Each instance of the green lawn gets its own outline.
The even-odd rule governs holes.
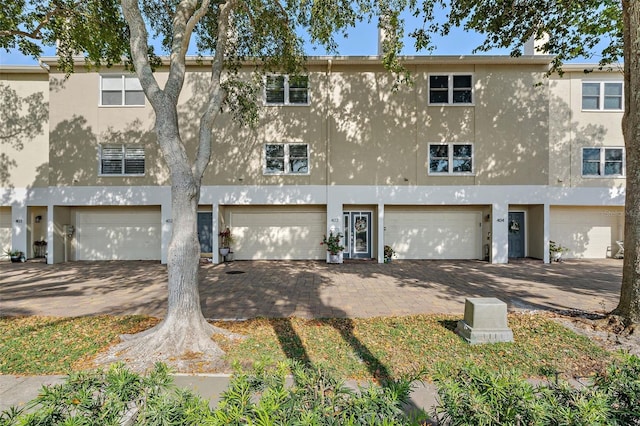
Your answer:
[[[612,355],[589,340],[570,331],[542,314],[511,314],[508,321],[515,337],[515,343],[469,346],[452,332],[459,317],[440,315],[431,315],[362,319],[258,319],[242,322],[218,322],[215,324],[246,336],[243,341],[229,341],[222,337],[214,337],[227,353],[227,362],[248,366],[259,360],[267,359],[274,363],[289,358],[314,366],[321,366],[344,378],[375,378],[394,377],[424,369],[428,380],[440,365],[450,369],[469,361],[493,369],[501,367],[512,368],[527,376],[539,376],[555,372],[570,376],[588,376],[611,360]],[[141,331],[157,323],[157,319],[138,316],[98,316],[71,318],[32,317],[6,317],[0,319],[0,374],[65,374],[72,370],[91,368],[91,358],[117,340],[119,334]]]

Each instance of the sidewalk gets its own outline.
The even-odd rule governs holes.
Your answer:
[[[24,376],[0,375],[0,412],[12,406],[22,407],[37,396],[43,385],[61,384],[66,376]],[[218,403],[220,394],[227,388],[231,376],[223,374],[211,374],[209,375],[174,375],[174,382],[178,387],[191,389],[202,397],[209,400],[212,406]],[[423,409],[428,413],[432,413],[436,403],[436,388],[434,384],[416,382],[414,390],[411,394],[411,406]],[[355,389],[357,386],[355,382],[347,382],[347,384]]]

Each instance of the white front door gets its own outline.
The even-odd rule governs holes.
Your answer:
[[[372,225],[371,221],[372,215],[372,211],[350,211],[344,212],[345,236],[345,244],[344,258],[372,258]]]

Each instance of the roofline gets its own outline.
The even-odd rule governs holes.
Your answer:
[[[45,74],[49,71],[43,67],[39,65],[0,65],[0,73],[11,73],[9,74],[18,73],[24,74],[41,73]]]
[[[549,65],[555,56],[549,55],[525,55],[518,57],[514,57],[506,55],[425,55],[423,56],[418,55],[414,56],[400,56],[399,61],[404,65],[441,64],[493,64],[524,65]],[[362,65],[381,64],[382,57],[373,55],[374,56],[308,56],[306,59],[306,65],[325,65],[331,62],[332,64],[357,65]],[[186,64],[190,66],[209,64],[213,59],[213,56],[186,56]],[[53,66],[57,65],[58,60],[57,56],[39,58],[41,62],[47,65]],[[82,66],[86,64],[84,57],[74,57],[74,66]],[[169,65],[169,57],[161,57],[162,65]],[[251,65],[251,60],[246,62]]]

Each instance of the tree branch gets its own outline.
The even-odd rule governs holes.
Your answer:
[[[152,68],[148,56],[148,34],[137,0],[122,0],[121,2],[124,15],[130,29],[130,42],[132,58],[136,73],[140,81],[146,96],[155,108],[161,104],[163,94],[153,74]]]
[[[213,135],[213,125],[218,115],[223,102],[226,96],[226,91],[222,88],[221,81],[222,74],[224,67],[225,55],[229,34],[229,19],[231,12],[237,4],[237,0],[230,0],[225,3],[219,5],[220,9],[218,17],[218,33],[215,54],[212,63],[212,73],[210,82],[209,99],[205,110],[200,120],[199,137],[199,144],[193,168],[193,175],[200,180],[210,160],[212,147],[211,147]]]

